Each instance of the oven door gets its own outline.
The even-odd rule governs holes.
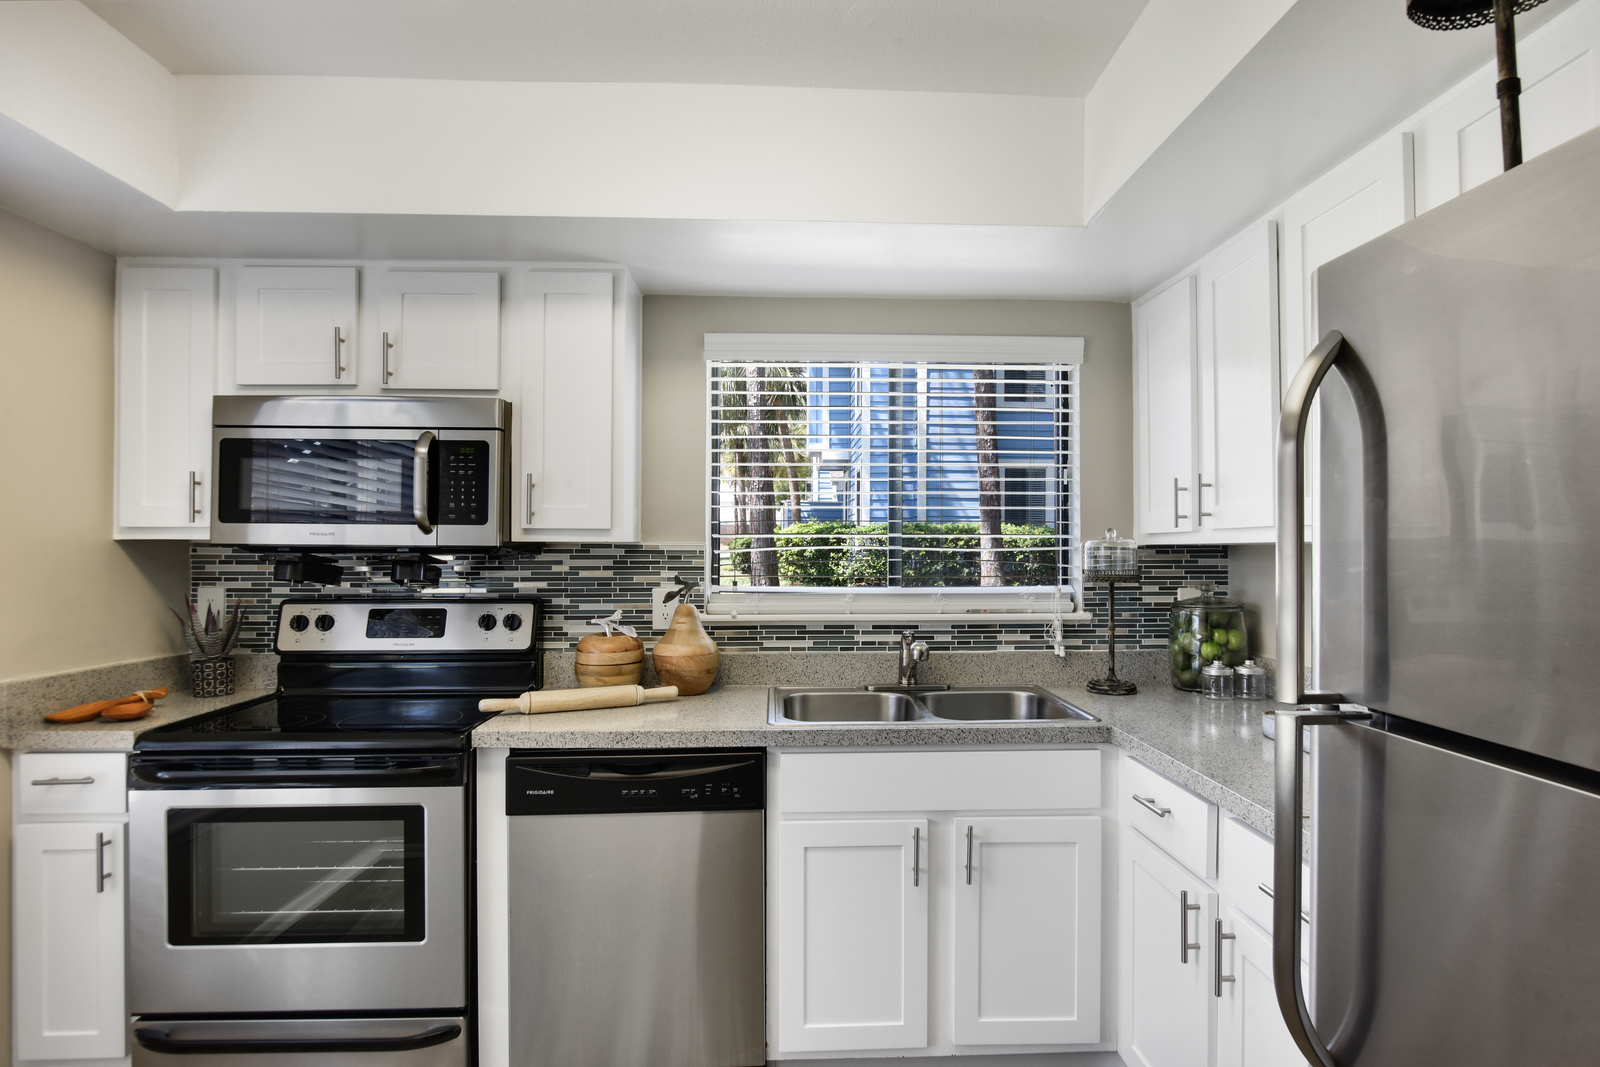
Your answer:
[[[429,548],[497,546],[504,537],[503,432],[497,429],[384,430],[360,428],[215,427],[213,433],[212,542],[228,544],[307,548]]]
[[[250,1013],[459,1009],[465,1005],[466,835],[463,788],[141,789],[130,791],[129,1007],[134,1014]]]

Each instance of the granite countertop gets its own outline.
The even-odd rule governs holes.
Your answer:
[[[1273,833],[1273,743],[1260,733],[1261,711],[1286,706],[1271,702],[1213,701],[1157,683],[1130,697],[1100,696],[1078,686],[1047,686],[1061,698],[1096,716],[1100,722],[1074,720],[974,725],[968,723],[781,725],[767,724],[768,686],[728,686],[672,702],[634,707],[527,715],[503,714],[477,728],[472,736],[474,747],[563,749],[584,748],[805,747],[1060,744],[1114,744],[1266,834]]]
[[[99,719],[79,724],[52,724],[40,718],[7,722],[3,747],[18,751],[71,750],[131,750],[138,735],[150,729],[272,694],[273,688],[241,688],[229,696],[198,698],[187,692],[176,692],[158,701],[145,718],[126,722],[117,722]]]

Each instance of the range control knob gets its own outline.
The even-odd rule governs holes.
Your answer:
[[[308,617],[303,614],[296,614],[290,618],[289,623],[290,628],[296,632],[303,632],[309,627],[310,623]]]
[[[482,631],[489,631],[495,629],[497,622],[496,616],[490,613],[484,613],[479,616],[477,620],[477,624]]]
[[[515,613],[509,613],[504,616],[503,623],[506,630],[514,632],[520,629],[523,621],[520,615]]]
[[[326,632],[332,629],[335,624],[335,620],[333,616],[327,615],[319,615],[315,622],[315,626],[319,631]]]

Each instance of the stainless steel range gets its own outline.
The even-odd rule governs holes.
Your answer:
[[[130,766],[130,1002],[135,1064],[259,1065],[258,1053],[297,1054],[294,1067],[348,1067],[365,1062],[452,1067],[469,1063],[468,991],[470,831],[467,803],[471,728],[490,716],[476,709],[480,697],[513,695],[540,685],[538,601],[411,598],[388,600],[285,601],[278,613],[279,690],[275,695],[151,731],[137,742]]]

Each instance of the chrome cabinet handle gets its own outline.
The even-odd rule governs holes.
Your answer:
[[[381,343],[382,367],[382,384],[388,384],[393,374],[390,369],[389,354],[393,346],[389,339],[389,333],[383,332]]]
[[[1188,912],[1192,910],[1199,911],[1201,906],[1197,904],[1189,904],[1187,891],[1180,891],[1180,963],[1187,964],[1190,950],[1198,951],[1203,947],[1198,943],[1188,943],[1187,938],[1187,920]]]
[[[920,882],[920,827],[913,827],[913,859],[912,870],[914,887],[919,886]]]
[[[36,786],[69,785],[84,785],[93,784],[96,780],[91,776],[67,779],[56,777],[32,780],[31,785]]]
[[[1178,477],[1173,477],[1173,499],[1174,521],[1173,525],[1174,529],[1178,528],[1180,520],[1189,518],[1188,514],[1179,514],[1179,493],[1189,491],[1188,487],[1181,487]]]
[[[1214,922],[1213,950],[1214,954],[1214,996],[1218,998],[1222,997],[1222,984],[1236,982],[1236,977],[1222,974],[1221,941],[1235,939],[1237,935],[1223,932],[1223,922],[1221,918],[1217,918]]]
[[[1258,883],[1257,889],[1264,894],[1270,899],[1275,899],[1273,889],[1265,883]],[[1305,911],[1300,911],[1300,920],[1304,923],[1310,923],[1310,917],[1309,913]]]
[[[340,379],[344,368],[342,362],[342,346],[345,342],[340,328],[336,325],[333,329],[333,356],[335,379]]]
[[[527,474],[526,495],[526,515],[525,526],[532,526],[534,519],[533,494],[535,486],[534,474]]]
[[[1284,885],[1288,890],[1282,898],[1273,896],[1273,977],[1278,1005],[1292,1037],[1312,1067],[1336,1067],[1334,1059],[1314,1029],[1302,986],[1299,963],[1303,934],[1298,902],[1302,892],[1301,864],[1304,830],[1301,814],[1301,792],[1303,788],[1302,733],[1303,726],[1333,725],[1371,719],[1372,714],[1319,707],[1276,712],[1274,803],[1276,835],[1274,841],[1274,885]],[[1280,546],[1284,532],[1279,528]]]
[[[197,491],[202,483],[196,471],[190,471],[188,475],[189,479],[189,508],[190,514],[188,522],[192,523],[196,522],[202,510],[198,503]]]
[[[109,838],[103,833],[96,833],[97,893],[103,893],[105,888],[105,882],[111,877],[111,873],[105,870],[105,849],[114,842]]]
[[[1196,526],[1203,526],[1203,518],[1213,516],[1211,512],[1204,510],[1203,499],[1203,489],[1208,488],[1214,488],[1213,483],[1203,481],[1203,473],[1197,473],[1197,484],[1198,488],[1196,497],[1197,515]]]
[[[428,495],[429,449],[436,436],[430,431],[422,431],[414,445],[412,502],[414,522],[423,534],[432,534],[435,528],[428,518]]]
[[[1159,818],[1164,818],[1171,813],[1171,809],[1157,806],[1154,802],[1154,797],[1142,797],[1136,794],[1132,794],[1132,798],[1143,807],[1155,814]]]
[[[966,884],[972,885],[973,860],[973,839],[974,829],[972,825],[968,825],[966,833]]]

